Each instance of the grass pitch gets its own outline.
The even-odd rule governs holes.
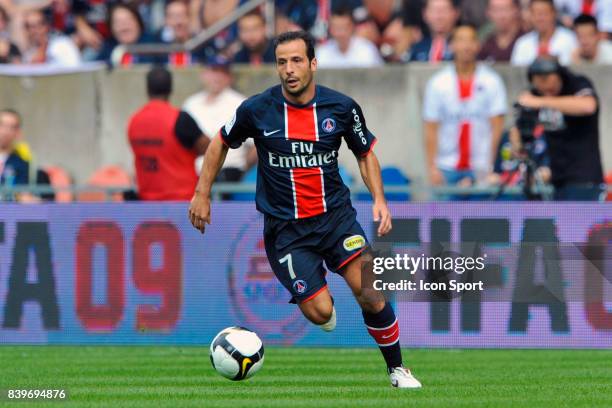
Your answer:
[[[7,403],[6,389],[65,389],[69,396],[67,401],[50,403],[56,407],[70,406],[79,407],[308,407],[371,407],[380,408],[416,406],[465,407],[612,407],[612,350],[404,350],[405,361],[425,387],[420,390],[397,390],[390,387],[381,356],[377,349],[362,349],[266,348],[264,368],[254,377],[244,382],[233,382],[218,376],[210,366],[207,347],[133,347],[1,346],[0,351],[0,406],[33,407],[48,405],[43,402]]]

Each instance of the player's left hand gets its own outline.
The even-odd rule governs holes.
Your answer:
[[[379,237],[383,236],[390,232],[392,228],[391,214],[385,201],[375,201],[372,208],[373,212],[373,218],[375,222],[380,222],[377,233]]]

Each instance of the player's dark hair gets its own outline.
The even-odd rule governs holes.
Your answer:
[[[164,66],[154,66],[147,74],[146,80],[147,86],[147,92],[150,98],[162,98],[167,99],[172,92],[172,75]]]
[[[9,108],[5,108],[1,110],[0,111],[0,115],[5,114],[13,115],[13,116],[17,118],[18,123],[18,127],[21,128],[22,124],[22,117],[20,113],[13,109]]]
[[[546,3],[556,11],[556,7],[554,3],[554,0],[530,0],[530,4],[529,2],[530,7],[534,5],[536,3]]]
[[[315,58],[315,41],[311,34],[307,32],[302,30],[303,31],[291,31],[283,33],[277,36],[274,41],[274,52],[276,55],[276,50],[279,45],[292,41],[301,40],[305,43],[308,60],[311,61]]]
[[[585,14],[581,14],[574,19],[573,24],[574,28],[575,28],[581,25],[593,25],[598,32],[598,23],[597,19],[593,16]]]

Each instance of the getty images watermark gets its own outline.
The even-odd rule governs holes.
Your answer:
[[[408,274],[413,277],[417,272],[427,270],[442,270],[451,271],[462,276],[465,272],[484,271],[486,255],[476,257],[464,256],[427,256],[423,254],[417,257],[406,254],[395,254],[395,256],[375,256],[372,261],[372,271],[374,275],[379,276],[389,272]],[[450,279],[446,281],[431,282],[420,279],[415,280],[403,279],[391,282],[374,278],[372,288],[378,291],[449,291],[461,293],[467,291],[484,290],[484,284],[482,280],[466,282],[459,279]]]
[[[612,301],[612,249],[607,241],[600,243],[580,243],[540,242],[535,241],[486,245],[481,242],[442,243],[438,242],[412,244],[388,242],[375,243],[369,252],[369,261],[362,265],[362,288],[379,292],[396,301],[417,302],[446,302],[454,298],[461,298],[465,302],[506,302],[530,304],[549,304],[569,302],[586,302],[592,304],[601,304]]]

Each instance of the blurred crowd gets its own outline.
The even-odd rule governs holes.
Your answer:
[[[246,0],[133,0],[113,1],[91,0],[0,0],[0,63],[51,64],[74,67],[85,61],[104,61],[115,66],[127,66],[138,63],[165,62],[174,66],[189,65],[213,56],[221,55],[236,63],[257,64],[274,62],[267,23],[272,23],[276,33],[302,29],[310,32],[319,42],[318,56],[322,67],[369,67],[391,62],[402,63],[416,61],[433,63],[452,59],[448,39],[458,22],[475,26],[483,45],[479,58],[485,60],[507,62],[517,65],[527,65],[541,54],[555,55],[564,64],[586,61],[600,63],[612,63],[612,45],[608,40],[612,27],[612,0],[290,0],[275,0],[275,22],[267,22],[262,9],[252,11],[191,52],[177,52],[163,57],[128,53],[123,46],[152,43],[184,44],[237,9]]]
[[[608,38],[612,28],[612,0],[321,0],[315,1],[277,0],[274,26],[277,32],[305,29],[317,39],[316,57],[320,68],[376,67],[386,63],[435,63],[447,61],[426,84],[422,109],[428,182],[434,186],[500,186],[500,193],[508,186],[552,183],[556,192],[571,187],[569,198],[586,197],[591,200],[601,196],[603,177],[599,147],[599,102],[596,89],[588,79],[572,73],[564,65],[586,63],[612,64],[612,44]],[[253,9],[193,52],[175,52],[164,57],[132,54],[119,45],[146,43],[185,43],[233,12],[242,0],[98,1],[34,1],[0,0],[0,60],[5,63],[48,64],[72,67],[88,60],[99,60],[118,67],[141,63],[155,63],[146,81],[150,101],[131,117],[126,132],[135,157],[136,183],[141,199],[187,200],[202,163],[202,154],[220,127],[229,120],[246,97],[234,90],[231,65],[275,63],[274,49],[263,9]],[[0,185],[71,183],[68,175],[55,168],[37,169],[21,135],[22,119],[18,112],[8,109],[0,111]],[[525,131],[521,124],[505,129],[512,112],[507,109],[506,84],[487,62],[507,62],[528,68],[531,89],[520,95],[519,104],[536,115],[532,129]],[[252,141],[229,153],[217,181],[255,183],[257,155]],[[201,63],[202,90],[187,98],[179,109],[168,102],[172,89],[171,73],[159,64],[174,67]],[[102,170],[91,177],[92,185],[132,187],[130,172],[116,168]],[[385,184],[408,185],[411,176],[392,168],[382,170]],[[174,150],[154,153],[159,140],[149,140],[155,132]],[[165,184],[149,175],[166,168]],[[41,198],[21,194],[19,201],[34,201]],[[176,190],[178,183],[190,186],[183,191]]]

